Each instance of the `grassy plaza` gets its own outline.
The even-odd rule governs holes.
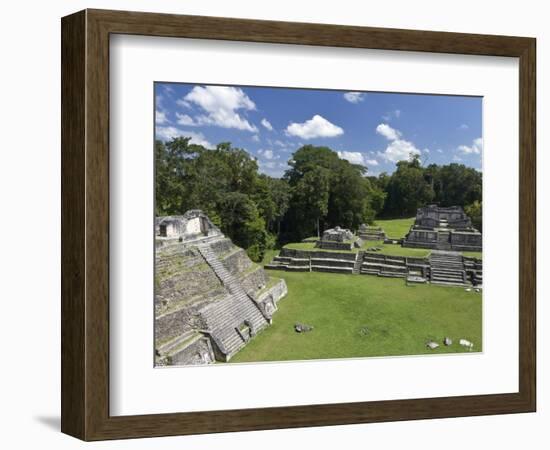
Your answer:
[[[271,271],[270,276],[284,278],[288,287],[288,295],[281,301],[273,324],[256,337],[233,358],[230,362],[278,361],[379,356],[455,353],[469,351],[457,343],[461,337],[475,343],[474,351],[481,351],[482,311],[482,294],[458,288],[427,285],[407,286],[403,280],[368,276],[361,276],[325,273],[291,273],[283,271]],[[447,336],[453,338],[453,344],[447,347],[442,345],[435,351],[428,349],[425,343],[430,340],[440,342]],[[295,333],[294,326],[297,322],[310,325],[315,328],[309,333]]]

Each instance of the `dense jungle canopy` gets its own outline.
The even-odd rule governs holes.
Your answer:
[[[464,207],[476,226],[481,230],[482,190],[482,174],[476,170],[457,163],[442,165],[431,164],[424,167],[417,156],[412,155],[408,161],[399,161],[393,173],[370,176],[367,167],[350,163],[328,147],[305,145],[295,151],[288,162],[289,168],[282,178],[273,178],[259,172],[257,161],[243,149],[232,147],[230,143],[221,143],[211,150],[191,143],[189,138],[179,137],[168,142],[156,141],[155,146],[156,184],[156,215],[179,215],[190,209],[202,209],[235,244],[246,249],[252,260],[260,261],[266,250],[287,242],[300,240],[337,225],[355,230],[363,223],[371,223],[377,218],[414,216],[417,208],[431,202],[444,206],[458,205]]]

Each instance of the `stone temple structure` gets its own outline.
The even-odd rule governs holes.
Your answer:
[[[317,248],[333,250],[350,250],[353,248],[360,248],[363,242],[360,238],[356,236],[348,229],[343,229],[338,226],[334,228],[325,230],[321,239],[317,241],[316,246]]]
[[[472,226],[471,221],[460,206],[445,207],[441,207],[434,205],[431,205],[418,209],[415,222],[401,244],[405,247],[410,247],[427,248],[440,250],[467,251],[482,251],[482,236],[480,232]]]
[[[221,361],[228,361],[257,334],[270,325],[279,300],[286,295],[287,289],[284,280],[268,277],[262,267],[253,263],[244,250],[236,246],[199,210],[191,210],[180,216],[158,217],[156,221],[155,294],[155,364],[159,366],[205,364]]]
[[[377,227],[369,226],[365,224],[361,224],[359,228],[357,233],[360,238],[365,241],[377,241],[382,240],[382,241],[386,239],[386,235],[384,231],[381,227]]]

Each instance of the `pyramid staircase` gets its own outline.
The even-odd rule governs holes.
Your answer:
[[[431,275],[430,280],[432,284],[452,286],[466,286],[471,285],[467,279],[462,255],[460,252],[433,250],[429,258],[430,263]]]
[[[201,310],[201,314],[206,322],[207,327],[206,331],[214,337],[227,361],[246,344],[248,339],[239,330],[246,324],[250,329],[252,336],[270,324],[259,308],[246,292],[239,280],[226,269],[209,245],[202,244],[196,247],[230,294],[219,301],[211,303]]]
[[[363,262],[364,254],[366,252],[362,251],[359,251],[357,254],[352,274],[360,274],[361,267]]]

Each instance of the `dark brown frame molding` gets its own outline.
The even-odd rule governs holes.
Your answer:
[[[333,425],[344,424],[526,412],[535,411],[536,407],[536,151],[536,40],[532,38],[344,26],[99,10],[86,10],[62,18],[62,371],[62,431],[84,440],[96,440]],[[519,299],[519,392],[502,394],[282,407],[115,417],[109,415],[109,50],[110,34],[122,34],[308,45],[514,57],[519,58],[519,119],[520,197],[518,214],[520,218]]]

